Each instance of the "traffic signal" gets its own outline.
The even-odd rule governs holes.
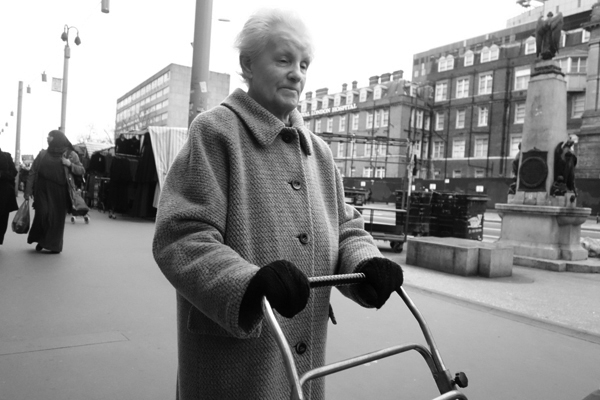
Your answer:
[[[111,0],[101,0],[101,11],[104,13],[109,13],[109,1]]]

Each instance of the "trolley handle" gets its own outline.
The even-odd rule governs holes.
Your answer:
[[[349,274],[332,275],[311,277],[308,278],[309,282],[310,288],[326,287],[337,286],[349,285],[364,282],[366,278],[365,273],[353,273]]]

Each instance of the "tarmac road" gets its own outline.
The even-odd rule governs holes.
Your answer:
[[[0,400],[174,399],[176,361],[175,292],[156,266],[151,254],[153,222],[119,216],[116,221],[93,209],[90,224],[66,222],[64,251],[57,255],[34,252],[34,245],[26,245],[26,236],[7,232],[4,245],[0,247]],[[406,288],[430,324],[445,361],[452,372],[464,370],[472,381],[465,392],[474,399],[580,399],[598,387],[600,377],[597,366],[600,331],[600,274],[559,273],[515,267],[513,277],[497,279],[459,277],[406,265],[401,254],[386,252],[387,256],[405,265]],[[336,294],[333,303],[340,325],[330,328],[329,357],[333,359],[345,358],[370,347],[375,350],[397,340],[419,341],[411,316],[401,314],[400,300],[378,311],[364,310]],[[374,374],[379,382],[396,384],[411,395],[396,397],[415,399],[435,395],[435,387],[422,359],[409,354],[399,357],[401,370],[399,375]],[[386,362],[382,361],[352,371],[365,378],[365,388],[373,388],[365,373]],[[358,398],[361,389],[355,388],[329,398]],[[395,392],[382,384],[378,394],[384,396]],[[534,397],[522,396],[521,390],[539,390]],[[342,387],[331,376],[330,390]],[[353,377],[344,379],[344,384],[361,382]],[[374,317],[384,317],[380,326]],[[396,372],[391,366],[384,371]]]

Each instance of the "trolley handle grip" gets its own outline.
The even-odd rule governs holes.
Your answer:
[[[359,283],[365,281],[366,277],[364,273],[353,273],[351,274],[347,274],[333,275],[323,276],[309,277],[309,282],[310,288],[326,287],[333,286],[338,286],[349,285]]]

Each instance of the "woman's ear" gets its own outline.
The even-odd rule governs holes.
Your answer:
[[[240,64],[242,71],[242,75],[246,80],[250,80],[252,77],[252,72],[251,61],[250,57],[241,55],[240,54],[239,59]]]

